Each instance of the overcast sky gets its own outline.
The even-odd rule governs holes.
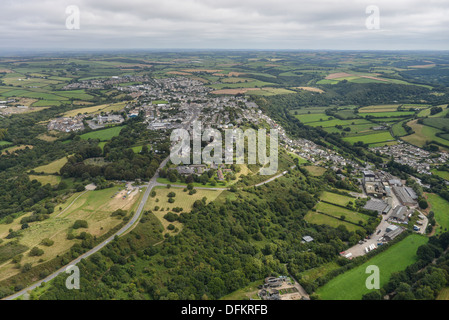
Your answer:
[[[380,1],[348,0],[155,0],[0,0],[0,50],[23,49],[65,50],[80,49],[156,49],[160,48],[225,49],[296,49],[415,50],[449,50],[449,0],[384,0]],[[66,21],[69,16],[66,12],[67,6],[77,6],[80,11],[80,29],[67,30]],[[365,22],[375,22],[375,12],[367,15],[366,8],[373,5],[379,7],[380,29],[368,29]],[[69,19],[69,26],[74,26],[75,20]]]

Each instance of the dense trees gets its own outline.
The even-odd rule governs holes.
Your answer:
[[[444,233],[437,237],[431,237],[429,243],[418,248],[417,255],[419,259],[415,264],[411,265],[404,270],[393,274],[387,284],[379,291],[365,295],[363,299],[379,299],[388,294],[392,300],[432,300],[436,298],[441,290],[449,284],[449,255],[447,251],[449,244],[449,233]]]
[[[290,273],[297,277],[303,271],[340,258],[339,254],[346,246],[346,241],[357,241],[366,234],[347,231],[343,226],[336,229],[325,226],[307,226],[303,217],[316,203],[316,199],[311,193],[314,189],[305,180],[301,180],[296,176],[291,176],[261,187],[249,188],[245,191],[237,191],[235,201],[213,202],[207,205],[202,200],[198,200],[192,212],[179,214],[167,213],[164,218],[170,222],[177,221],[183,224],[182,232],[168,237],[163,243],[156,246],[151,245],[158,241],[150,239],[151,235],[147,229],[156,220],[150,212],[146,212],[142,221],[132,233],[110,244],[98,254],[88,259],[81,264],[84,285],[78,293],[70,292],[80,298],[106,298],[118,295],[134,299],[199,299],[208,298],[215,299],[242,287],[253,281],[272,275],[285,275]],[[59,277],[53,286],[40,298],[65,297],[64,281]],[[301,241],[303,235],[310,235],[316,240],[308,244]],[[144,271],[138,271],[134,265],[145,265]]]

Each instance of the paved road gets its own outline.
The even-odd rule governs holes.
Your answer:
[[[123,227],[113,235],[89,251],[85,253],[70,263],[69,266],[77,265],[82,259],[85,259],[101,250],[108,244],[113,241],[116,236],[120,236],[126,232],[138,221],[153,188],[157,185],[156,181],[159,175],[159,170],[157,172],[147,185],[147,188],[143,197],[136,212],[130,221]],[[67,266],[60,269],[51,275],[44,279],[39,281],[17,293],[8,297],[7,297],[2,300],[13,300],[25,294],[29,291],[33,290],[40,286],[43,283],[49,282],[59,275],[65,272],[68,266]],[[159,169],[163,168],[168,162],[169,158],[167,158],[160,165]]]
[[[78,264],[82,259],[85,259],[101,250],[108,244],[113,241],[116,236],[120,236],[125,233],[132,228],[135,223],[139,220],[141,214],[153,188],[158,185],[157,180],[159,176],[159,170],[166,166],[170,158],[168,156],[160,165],[156,173],[153,177],[148,183],[147,188],[138,208],[133,216],[127,224],[114,234],[110,237],[92,249],[71,262],[69,265],[62,268],[58,270],[46,278],[35,283],[15,294],[1,300],[13,300],[25,294],[29,291],[33,290],[40,286],[42,283],[46,283],[52,280],[59,275],[65,272],[68,266],[71,266]],[[190,120],[183,126],[187,129],[196,118],[198,113],[194,111],[194,114]]]
[[[391,225],[387,220],[391,217],[392,209],[388,215],[382,215],[382,220],[374,232],[370,239],[366,240],[363,244],[357,244],[345,251],[345,255],[351,253],[353,258],[366,255],[365,248],[373,244],[377,247],[377,245],[380,241],[379,239],[383,237],[385,233],[387,227]],[[392,194],[392,208],[394,208],[398,205],[401,205],[395,194]]]
[[[166,165],[170,159],[168,156],[160,165],[156,173],[148,183],[147,188],[136,212],[132,218],[127,224],[114,234],[94,248],[79,257],[66,266],[58,270],[49,276],[31,285],[17,293],[3,299],[1,300],[13,300],[40,286],[41,284],[49,282],[59,275],[65,272],[68,267],[78,264],[83,259],[85,259],[101,250],[117,236],[121,236],[132,228],[134,224],[138,221],[153,188],[157,186],[164,185],[157,182],[157,178],[159,177],[159,170],[166,166]],[[288,171],[284,171],[284,172],[261,183],[256,185],[257,186],[263,185],[281,177],[288,173]],[[189,127],[198,114],[196,112],[194,115],[185,126],[185,129]],[[220,188],[204,188],[210,190],[227,190]],[[293,169],[296,166],[292,166]],[[203,189],[201,188],[195,188],[198,189]]]

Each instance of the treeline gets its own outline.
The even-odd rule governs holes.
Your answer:
[[[347,243],[355,243],[365,236],[364,232],[348,232],[345,227],[309,226],[302,217],[316,204],[316,198],[312,195],[319,187],[310,186],[304,177],[295,176],[276,180],[272,184],[237,192],[235,201],[213,202],[207,205],[202,201],[197,201],[191,213],[181,213],[177,219],[183,226],[182,232],[175,235],[166,234],[164,243],[152,246],[151,235],[146,228],[157,221],[151,212],[146,212],[145,217],[132,233],[109,244],[105,249],[81,263],[81,290],[69,292],[65,287],[64,275],[59,277],[39,299],[105,299],[109,298],[140,299],[217,299],[247,285],[251,282],[272,275],[296,275],[305,270],[339,259],[339,253],[347,247]],[[316,239],[311,243],[303,243],[302,238],[306,234]]]
[[[169,144],[165,141],[154,144],[156,149],[160,151],[158,154],[149,149],[147,145],[144,145],[140,153],[135,153],[131,147],[140,141],[147,144],[153,140],[144,124],[138,123],[129,123],[121,132],[119,136],[113,138],[105,145],[103,150],[97,146],[98,141],[93,140],[93,145],[79,149],[74,156],[70,157],[67,164],[62,167],[60,173],[65,177],[70,177],[88,179],[98,177],[103,177],[107,180],[125,180],[148,179],[154,175],[162,159],[169,151]],[[104,163],[100,164],[85,164],[86,159],[104,157]]]
[[[449,244],[449,233],[445,232],[438,237],[431,237],[428,243],[419,247],[417,251],[418,261],[404,270],[393,274],[388,282],[381,290],[377,290],[365,295],[364,294],[363,300],[380,300],[388,295],[388,299],[397,300],[432,300],[436,299],[440,291],[449,284],[449,255],[447,251]]]

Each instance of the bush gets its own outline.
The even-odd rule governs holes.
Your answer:
[[[49,247],[53,245],[54,243],[54,241],[48,238],[46,238],[42,240],[41,243],[41,244],[46,246]]]
[[[127,211],[120,209],[119,209],[115,211],[110,215],[113,217],[117,216],[120,217],[125,217],[127,215]]]
[[[42,256],[44,254],[44,250],[41,249],[37,247],[33,247],[28,255],[32,257],[37,256]]]
[[[88,228],[88,224],[87,221],[83,220],[79,220],[75,221],[75,222],[73,226],[73,229],[86,228]]]
[[[179,217],[175,214],[171,212],[167,213],[165,216],[164,214],[164,219],[165,219],[170,222],[173,222],[177,220],[178,218]]]
[[[30,263],[26,263],[22,268],[22,273],[25,273],[31,270],[32,268],[32,264]]]

